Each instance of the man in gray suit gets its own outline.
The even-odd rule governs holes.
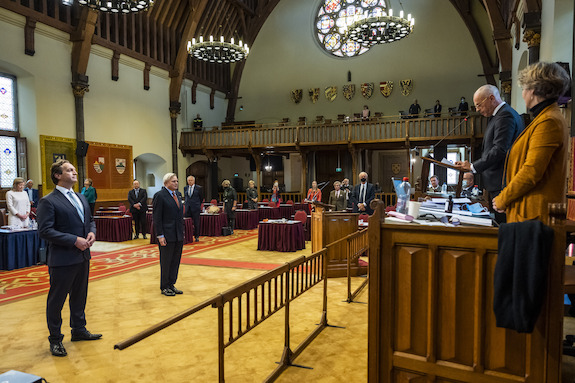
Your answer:
[[[55,356],[66,356],[67,353],[62,343],[64,337],[61,332],[62,317],[61,312],[66,299],[69,294],[71,337],[71,341],[97,340],[101,338],[102,334],[92,334],[86,328],[85,311],[90,263],[90,248],[96,240],[96,228],[88,202],[82,194],[75,193],[72,189],[77,180],[77,173],[75,167],[66,160],[59,160],[51,166],[51,177],[56,187],[54,191],[40,200],[37,212],[40,237],[48,242],[47,261],[50,278],[50,288],[48,293],[46,313],[49,332],[50,352]]]
[[[346,193],[340,189],[341,183],[338,181],[334,181],[334,190],[330,192],[328,204],[335,206],[334,211],[345,211],[347,204],[346,197]]]
[[[481,158],[471,163],[467,161],[459,161],[455,163],[465,171],[482,174],[483,187],[489,192],[488,205],[492,210],[492,200],[502,191],[503,173],[506,155],[515,140],[524,128],[524,123],[518,113],[501,99],[498,88],[492,85],[483,85],[475,93],[473,99],[476,110],[489,120],[483,139]],[[505,214],[494,212],[496,222],[501,223],[505,222]]]

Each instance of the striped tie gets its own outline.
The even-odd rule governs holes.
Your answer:
[[[82,221],[84,221],[84,215],[83,211],[81,207],[78,203],[74,197],[72,192],[70,191],[68,191],[69,198],[71,202],[76,209]]]

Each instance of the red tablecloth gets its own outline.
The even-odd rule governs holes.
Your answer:
[[[306,203],[295,203],[294,206],[295,210],[302,210],[306,211],[306,214],[310,214],[310,205]]]
[[[274,223],[260,222],[258,232],[258,250],[264,250],[286,252],[293,252],[299,250],[305,249],[305,242],[303,226],[301,222],[297,222],[291,221],[291,223]]]
[[[311,221],[311,215],[308,214],[306,220],[304,227],[305,240],[307,241],[311,241],[311,232],[312,228]],[[294,220],[294,216],[293,216],[289,218],[291,219]]]
[[[120,217],[124,215],[124,213],[119,210],[99,210],[95,212],[95,216],[120,216]]]
[[[211,214],[203,213],[200,215],[201,225],[201,230],[200,234],[203,236],[222,236],[222,227],[226,226],[228,225],[227,218],[227,214],[223,213],[213,215]]]
[[[193,220],[190,218],[184,218],[185,228],[185,233],[184,244],[192,243],[194,240],[194,229]],[[148,230],[150,234],[150,244],[157,244],[157,237],[156,237],[153,225],[153,216],[151,212],[148,212],[146,215],[148,227]]]
[[[132,218],[129,216],[116,217],[108,216],[95,216],[94,218],[96,225],[96,238],[98,241],[121,242],[131,240],[132,232]]]
[[[238,229],[250,230],[258,227],[259,218],[258,215],[258,210],[238,209],[236,211],[236,215],[235,228]]]
[[[280,204],[279,208],[280,210],[280,216],[281,218],[290,219],[295,213],[295,209],[294,205],[288,204]]]
[[[278,219],[282,218],[280,208],[278,207],[260,206],[258,209],[258,215],[260,222],[264,219]]]

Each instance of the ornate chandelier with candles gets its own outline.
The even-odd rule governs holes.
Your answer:
[[[396,41],[408,36],[413,31],[414,23],[414,18],[409,14],[405,19],[403,10],[400,11],[399,16],[394,16],[392,8],[379,14],[366,12],[362,15],[357,15],[355,21],[348,27],[347,38],[362,45],[371,47],[377,44],[383,44]]]
[[[135,13],[148,10],[153,4],[153,0],[78,0],[78,4],[85,6],[104,12],[117,13]],[[62,0],[63,5],[71,6],[74,0]]]
[[[233,63],[245,59],[249,53],[249,47],[240,40],[238,44],[236,44],[233,37],[227,43],[222,35],[219,41],[214,41],[213,35],[209,37],[209,41],[204,41],[203,36],[200,36],[198,42],[194,37],[188,44],[188,53],[197,59],[212,63]]]

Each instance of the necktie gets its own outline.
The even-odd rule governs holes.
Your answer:
[[[138,195],[138,190],[140,189],[135,189],[135,195],[136,199]]]
[[[82,221],[84,221],[84,215],[83,211],[81,207],[78,203],[74,197],[72,192],[70,191],[68,191],[69,198],[71,202],[76,209]]]
[[[339,189],[336,193],[336,198],[339,198]]]
[[[180,207],[180,204],[178,198],[175,193],[174,191],[172,194],[173,198],[175,201],[178,207]]]
[[[364,203],[365,203],[365,186],[366,185],[362,184],[361,189],[361,194],[360,192],[361,198],[361,202]]]
[[[192,197],[193,191],[193,186],[192,186],[188,188],[188,191],[189,197]]]

